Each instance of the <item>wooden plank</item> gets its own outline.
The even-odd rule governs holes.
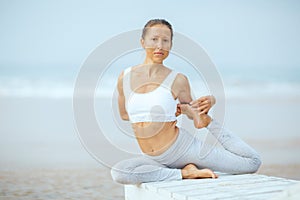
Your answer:
[[[245,180],[239,181],[233,181],[233,179],[231,179],[231,181],[219,179],[208,179],[206,180],[210,180],[210,184],[203,184],[203,182],[208,182],[200,180],[194,181],[194,183],[185,187],[183,187],[180,185],[175,186],[171,187],[164,187],[158,188],[158,193],[163,195],[165,196],[176,197],[176,193],[185,193],[185,194],[190,191],[200,191],[202,192],[203,190],[210,191],[214,191],[215,188],[224,187],[228,190],[228,187],[235,188],[241,188],[243,184],[244,185],[251,185],[256,186],[258,182],[259,183],[263,183],[267,181],[270,182],[278,181],[275,179],[269,178],[265,176],[262,176],[262,178],[258,179],[254,176],[251,176],[251,177]]]
[[[214,196],[215,193],[220,193],[225,194],[229,192],[232,194],[237,194],[241,193],[242,195],[247,193],[248,192],[252,193],[252,190],[257,192],[258,193],[261,188],[265,188],[269,187],[273,188],[277,186],[280,186],[280,188],[284,188],[285,187],[293,184],[294,183],[286,182],[272,181],[268,181],[260,182],[257,180],[258,182],[254,182],[250,184],[238,185],[239,184],[229,185],[223,185],[223,186],[219,184],[212,186],[214,187],[200,188],[196,188],[189,190],[182,191],[178,191],[172,195],[173,197],[181,200],[182,199],[188,199],[188,197],[195,196],[207,196],[209,195]]]
[[[221,198],[224,200],[242,200],[240,199],[245,200],[269,200],[273,197],[279,194],[280,194],[281,191],[277,191],[279,192],[266,193],[260,194],[262,193],[258,194],[251,194],[240,196],[231,197],[227,198]]]
[[[187,199],[187,196],[199,196],[208,195],[212,195],[215,193],[222,193],[233,192],[231,191],[236,190],[241,191],[245,189],[241,188],[232,188],[228,187],[223,189],[216,189],[220,186],[215,187],[217,188],[208,189],[204,188],[205,189],[200,190],[196,188],[191,188],[193,189],[187,188],[189,189],[179,191],[175,191],[172,193],[172,197],[182,200]],[[255,189],[253,188],[246,188],[246,190]],[[288,185],[287,183],[286,185]]]
[[[219,198],[226,199],[226,198],[230,199],[234,197],[239,197],[241,198],[246,196],[255,195],[259,195],[269,193],[269,194],[274,193],[276,193],[282,191],[286,188],[292,184],[290,183],[286,183],[284,184],[272,185],[266,186],[262,185],[258,185],[257,187],[238,189],[222,190],[218,190],[214,192],[210,192],[205,194],[197,193],[199,194],[193,195],[185,194],[185,199],[190,200],[202,199],[204,198],[208,200],[210,199],[214,199]]]
[[[290,186],[300,182],[298,181],[275,177],[253,174],[246,174],[242,175],[222,175],[217,179],[190,179],[186,180],[162,182],[144,183],[138,186],[125,186],[125,200],[150,200],[154,199],[159,200],[196,200],[203,199],[207,200],[214,199],[222,199],[226,200],[237,199],[267,199],[283,191]]]
[[[226,180],[231,181],[242,179],[254,179],[258,178],[256,177],[251,174],[244,174],[242,175],[227,175],[221,176],[217,179],[188,179],[177,181],[159,182],[147,183],[143,183],[141,186],[148,189],[153,191],[157,191],[160,188],[168,188],[180,186],[200,184],[207,184],[213,182],[217,182]],[[265,177],[267,176],[263,176],[261,177]]]
[[[263,179],[258,179],[260,180],[255,179],[245,180],[242,182],[238,182],[236,181],[232,182],[228,181],[224,182],[220,181],[211,182],[210,184],[203,184],[202,182],[198,181],[198,185],[196,181],[193,185],[186,185],[186,187],[183,187],[180,185],[173,187],[166,187],[158,188],[158,190],[157,192],[166,196],[169,192],[170,193],[169,195],[170,197],[174,197],[175,193],[186,193],[190,191],[195,191],[212,190],[217,187],[224,187],[228,188],[229,187],[234,187],[239,188],[242,186],[240,185],[256,184],[262,182],[269,181],[265,178]]]
[[[225,175],[217,179],[191,179],[176,181],[162,182],[148,183],[144,183],[141,187],[150,190],[148,191],[156,192],[166,197],[172,197],[172,191],[171,193],[173,187],[179,189],[177,188],[182,188],[182,189],[191,187],[196,185],[198,188],[199,184],[205,185],[209,185],[209,184],[226,180],[231,181],[237,179],[244,178],[249,180],[251,179],[255,179],[255,177],[250,174],[245,174],[243,175],[238,175],[234,176],[230,175]]]

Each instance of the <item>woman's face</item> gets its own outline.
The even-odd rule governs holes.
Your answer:
[[[160,25],[155,25],[151,27],[147,28],[146,35],[145,33],[144,39],[141,39],[141,43],[146,52],[147,56],[146,54],[148,61],[149,59],[154,63],[162,63],[164,59],[168,56],[172,45],[171,34],[171,30],[165,25],[158,24]]]

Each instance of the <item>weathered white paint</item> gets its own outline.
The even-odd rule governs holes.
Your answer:
[[[289,188],[294,186],[300,184],[300,181],[293,180],[269,176],[254,174],[235,175],[221,174],[218,179],[193,179],[176,181],[160,182],[145,183],[138,185],[125,185],[125,199],[128,200],[201,200],[219,199],[228,200],[258,199],[269,199],[276,198]]]

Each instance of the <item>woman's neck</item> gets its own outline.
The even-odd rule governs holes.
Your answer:
[[[162,59],[161,61],[155,61],[152,59],[146,57],[143,64],[155,64],[160,65],[158,64],[162,65],[163,63]]]
[[[147,72],[148,76],[148,77],[152,77],[159,73],[162,69],[163,68],[163,64],[159,63],[161,64],[155,63],[143,63],[144,66],[142,67],[144,68],[143,71]]]

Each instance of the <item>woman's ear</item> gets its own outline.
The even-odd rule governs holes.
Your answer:
[[[143,38],[140,39],[141,46],[145,49],[145,42]]]

